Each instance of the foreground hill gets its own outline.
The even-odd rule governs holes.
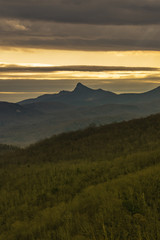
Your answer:
[[[160,239],[160,213],[159,209],[160,199],[160,151],[159,147],[160,143],[160,115],[156,115],[141,119],[98,127],[93,126],[84,130],[58,135],[35,144],[25,149],[16,149],[8,150],[3,144],[2,148],[7,150],[1,155],[0,162],[0,224],[1,228],[0,239],[15,240],[86,240],[112,240],[146,240]]]
[[[35,99],[31,99],[18,103],[10,103],[0,102],[0,143],[24,145],[28,145],[46,137],[51,137],[52,135],[84,128],[93,123],[99,125],[142,117],[160,112],[160,89],[159,87],[148,92],[139,94],[117,94],[100,89],[96,90],[88,88],[80,83],[78,83],[74,90],[70,92],[68,91],[62,91],[57,94],[53,94],[43,95]]]

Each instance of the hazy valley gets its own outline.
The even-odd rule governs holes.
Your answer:
[[[100,125],[147,116],[160,112],[160,87],[144,93],[138,94],[117,94],[100,89],[96,90],[91,89],[79,83],[72,92],[66,91],[62,91],[57,94],[51,94],[43,95],[37,98],[25,100],[16,104],[14,103],[0,102],[0,142],[3,143],[25,145],[35,142],[38,140],[60,133],[87,127],[91,124]]]

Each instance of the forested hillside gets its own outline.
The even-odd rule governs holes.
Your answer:
[[[160,240],[160,147],[160,115],[154,115],[147,118],[118,123],[99,127],[90,126],[89,128],[69,133],[65,133],[37,143],[25,149],[19,149],[3,145],[0,149],[0,224],[1,228],[0,235],[0,240],[118,240]]]

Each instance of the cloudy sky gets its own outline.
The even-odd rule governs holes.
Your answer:
[[[63,89],[68,90],[73,89],[76,83],[80,81],[90,87],[97,88],[101,88],[117,92],[139,92],[146,91],[160,85],[160,73],[159,69],[160,57],[160,0],[53,0],[0,0],[0,100],[9,101],[17,101],[29,97],[33,97],[48,92],[56,92]]]

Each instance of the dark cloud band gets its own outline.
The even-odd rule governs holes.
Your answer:
[[[47,49],[75,50],[96,51],[120,51],[141,50],[145,50],[160,51],[160,29],[159,25],[145,26],[102,26],[96,25],[78,24],[67,24],[47,22],[35,21],[37,22],[29,21],[11,20],[5,19],[1,19],[0,24],[0,46],[5,47],[13,47]]]
[[[2,47],[51,49],[95,51],[128,51],[137,50],[160,51],[160,0],[73,0],[19,0],[0,0],[0,46]]]
[[[117,66],[119,67],[109,66],[80,66],[82,65],[76,66],[68,66],[46,67],[28,67],[16,65],[5,65],[1,64],[0,67],[0,73],[7,72],[45,72],[70,71],[89,72],[95,72],[114,71],[154,71],[159,71],[159,68],[143,67],[125,67]]]
[[[27,0],[0,0],[0,17],[35,20],[50,21],[65,23],[78,23],[108,25],[127,25],[131,24],[136,25],[160,24],[160,19],[159,15],[160,11],[160,4],[159,0],[120,0],[122,1],[116,0],[60,0]]]

